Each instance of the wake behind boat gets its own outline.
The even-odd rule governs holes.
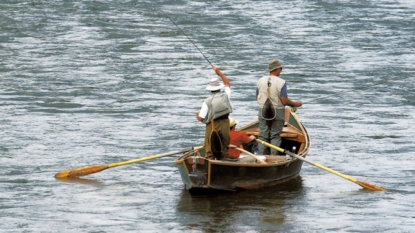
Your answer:
[[[219,160],[210,160],[205,158],[205,151],[203,147],[188,152],[183,155],[174,161],[178,168],[185,187],[190,193],[201,193],[218,190],[225,191],[235,191],[247,189],[256,189],[281,184],[297,177],[300,173],[303,161],[296,158],[287,157],[284,155],[275,155],[253,156],[248,153],[242,153],[239,159],[231,161]],[[281,148],[291,151],[304,158],[308,152],[310,147],[310,142],[309,135],[293,109],[287,107],[285,117],[286,125],[280,135],[282,139]],[[257,138],[259,134],[258,121],[255,121],[237,129]],[[264,161],[258,161],[258,157]]]

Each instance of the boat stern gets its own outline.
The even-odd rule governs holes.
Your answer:
[[[174,161],[178,169],[182,179],[185,189],[189,190],[195,188],[208,188],[208,165],[209,161],[201,156],[200,150],[195,150],[187,153],[180,157]]]

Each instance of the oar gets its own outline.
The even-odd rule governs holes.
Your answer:
[[[198,147],[180,150],[178,151],[174,151],[162,154],[158,154],[146,157],[131,160],[120,162],[108,164],[96,165],[88,166],[74,169],[62,171],[55,174],[55,178],[73,178],[87,175],[99,172],[105,170],[109,168],[126,165],[134,163],[141,162],[158,158],[186,152],[193,150],[196,150],[202,148],[202,146],[198,146]]]
[[[255,155],[251,153],[250,152],[243,149],[235,146],[236,145],[230,145],[227,147],[236,149],[244,153],[249,155],[259,162],[259,163],[263,164],[267,164],[267,163],[259,158]]]
[[[378,186],[361,181],[357,180],[354,178],[340,173],[324,166],[320,164],[312,162],[311,161],[300,156],[287,150],[281,148],[273,145],[269,143],[263,141],[259,139],[256,139],[257,142],[276,150],[280,152],[284,153],[301,160],[319,168],[331,173],[348,180],[357,184],[366,189],[374,191],[386,191],[386,190]]]

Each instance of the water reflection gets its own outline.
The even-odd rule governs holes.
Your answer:
[[[246,229],[245,227],[256,229],[271,230],[278,226],[286,222],[286,217],[285,212],[291,208],[291,203],[301,201],[304,196],[303,182],[300,176],[282,185],[256,190],[248,190],[240,192],[226,192],[207,195],[191,195],[188,191],[183,190],[177,205],[177,210],[180,223],[186,230],[199,229],[204,229],[205,232],[230,230],[232,231]]]
[[[99,186],[103,185],[103,182],[95,179],[88,179],[76,177],[77,178],[54,178],[57,180],[64,183],[73,183],[85,185],[95,186]]]

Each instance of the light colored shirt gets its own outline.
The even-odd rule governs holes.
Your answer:
[[[261,78],[260,78],[257,83],[257,101],[259,105],[260,108],[263,108],[268,98],[272,103],[275,109],[284,109],[285,107],[283,103],[281,101],[280,97],[287,97],[286,82],[282,79],[277,76],[265,76]]]
[[[199,117],[204,118],[206,117],[209,109],[208,108],[207,104],[204,101],[203,103],[199,113]],[[226,94],[228,95],[228,99],[230,100],[231,92],[231,88],[226,86],[225,87],[224,89],[223,89]]]

